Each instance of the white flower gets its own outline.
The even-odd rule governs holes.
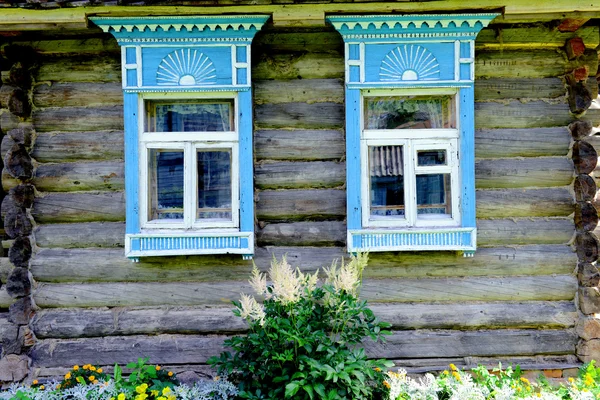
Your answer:
[[[326,284],[327,283],[331,284],[337,292],[344,290],[343,291],[356,296],[362,279],[362,274],[368,262],[368,253],[360,253],[355,256],[352,256],[350,262],[346,264],[344,264],[343,258],[339,270],[335,261],[329,269],[324,269],[327,276]]]
[[[293,270],[284,256],[280,262],[279,262],[274,258],[271,263],[271,267],[269,271],[269,276],[272,282],[272,293],[273,297],[285,305],[295,303],[299,300],[302,293],[304,277],[299,269]]]
[[[252,277],[249,282],[252,287],[258,295],[265,295],[266,298],[269,298],[269,294],[267,290],[267,282],[265,274],[260,273],[258,269],[255,264],[253,264]]]
[[[241,307],[239,307],[241,317],[248,321],[257,321],[262,327],[265,322],[265,313],[262,306],[253,298],[243,293],[241,294],[240,303]]]

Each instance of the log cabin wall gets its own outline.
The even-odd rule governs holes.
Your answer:
[[[441,369],[451,362],[459,366],[518,362],[528,369],[568,369],[579,365],[576,348],[581,336],[576,332],[578,279],[574,274],[579,259],[571,244],[575,231],[574,165],[569,125],[574,119],[568,100],[567,75],[581,66],[597,71],[598,27],[588,24],[573,32],[560,32],[552,22],[491,26],[480,33],[476,46],[476,176],[479,249],[472,259],[453,252],[371,253],[362,293],[378,314],[395,326],[387,345],[368,345],[372,357],[386,357],[413,372]],[[3,189],[15,194],[27,181],[36,188],[32,207],[19,203],[18,196],[6,196],[1,207],[5,223],[15,210],[27,210],[35,222],[33,258],[27,263],[34,283],[31,296],[36,310],[23,324],[34,332],[28,347],[18,351],[30,357],[31,377],[60,376],[71,365],[93,362],[108,366],[145,356],[176,371],[206,372],[206,358],[219,353],[224,336],[244,332],[244,324],[232,315],[230,301],[250,289],[247,282],[252,266],[239,256],[145,257],[133,264],[123,256],[124,225],[123,118],[119,47],[112,37],[91,28],[85,31],[32,33],[5,38],[2,53],[5,57],[20,46],[34,50],[36,66],[28,95],[32,100],[31,115],[19,119],[7,106],[18,86],[7,71],[2,71],[0,128],[6,133],[28,126],[34,138],[27,150],[35,167],[31,179],[18,177],[5,166],[2,176]],[[256,265],[266,271],[272,257],[286,255],[291,264],[309,272],[345,256],[344,68],[342,38],[331,28],[299,29],[268,26],[255,37],[252,50],[255,118]],[[8,307],[16,303],[4,284],[0,291],[3,333],[12,328]],[[571,38],[581,38],[586,51],[570,59],[564,44]],[[3,158],[20,140],[8,133],[1,142]],[[2,262],[2,282],[22,266]],[[600,123],[591,109],[580,119]]]

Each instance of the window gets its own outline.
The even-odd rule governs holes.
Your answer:
[[[126,224],[125,254],[134,260],[144,256],[159,256],[187,254],[240,254],[247,258],[252,257],[254,249],[253,159],[252,150],[252,105],[250,67],[250,42],[269,16],[231,16],[99,17],[89,19],[116,38],[121,47],[125,126]]]
[[[345,42],[346,88],[347,211],[347,251],[458,250],[471,257],[476,248],[474,155],[474,36],[498,14],[461,14],[457,15],[359,15],[331,16],[326,18],[341,34]]]

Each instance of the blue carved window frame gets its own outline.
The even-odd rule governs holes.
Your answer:
[[[246,260],[254,254],[254,219],[252,131],[253,127],[250,64],[250,45],[255,35],[271,16],[265,15],[229,15],[223,16],[104,17],[89,17],[91,21],[115,37],[122,49],[122,78],[124,98],[126,222],[125,255],[135,261],[144,256],[190,255],[199,254],[241,254]],[[221,147],[231,146],[231,164],[237,175],[232,192],[239,194],[238,207],[232,207],[232,213],[240,213],[233,218],[235,225],[226,228],[180,227],[176,229],[165,228],[149,229],[141,215],[141,209],[149,196],[140,177],[148,166],[140,164],[145,147],[142,143],[145,99],[157,99],[164,95],[179,100],[191,98],[232,99],[236,138]],[[198,63],[212,63],[210,79],[200,76],[184,78],[183,74],[191,74],[179,67],[180,79],[160,79],[160,64],[183,55],[198,58]],[[211,147],[212,139],[205,133],[198,146]],[[190,139],[191,145],[197,145],[196,139]]]
[[[347,176],[347,248],[349,252],[374,251],[453,250],[462,252],[466,256],[472,256],[476,248],[474,124],[474,58],[475,38],[479,31],[499,14],[484,14],[436,15],[335,15],[326,18],[342,36],[345,43],[346,150]],[[370,193],[365,171],[368,163],[365,142],[366,130],[363,125],[364,99],[369,92],[387,91],[395,96],[412,95],[421,91],[426,94],[455,92],[457,120],[457,143],[456,156],[459,163],[455,187],[460,189],[453,195],[459,204],[456,223],[452,226],[429,226],[425,227],[403,224],[382,226],[369,226],[365,217],[365,198]],[[419,71],[424,59],[433,63]],[[378,133],[370,132],[372,138]],[[433,64],[438,68],[431,70]]]

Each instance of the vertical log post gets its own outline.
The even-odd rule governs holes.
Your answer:
[[[8,192],[11,200],[9,209],[4,210],[4,226],[6,234],[13,240],[8,252],[8,258],[13,267],[4,283],[7,293],[15,300],[9,307],[8,319],[9,325],[4,329],[0,338],[2,345],[2,352],[0,360],[0,380],[21,381],[29,375],[27,351],[35,342],[29,324],[34,309],[34,305],[31,294],[33,285],[33,279],[29,268],[35,242],[33,235],[34,222],[30,212],[33,202],[35,188],[29,183],[35,174],[34,165],[30,154],[35,138],[35,132],[31,122],[33,73],[35,65],[35,53],[32,49],[7,46],[4,53],[12,64],[9,74],[10,85],[15,87],[9,95],[7,106],[14,120],[19,121],[18,128],[4,131],[15,142],[2,157],[4,170],[20,184]]]

